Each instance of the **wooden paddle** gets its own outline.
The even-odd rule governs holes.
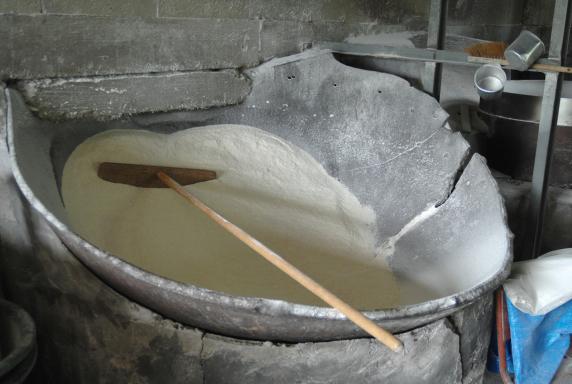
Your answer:
[[[182,185],[187,185],[216,179],[216,172],[207,170],[183,168],[134,164],[107,162],[102,162],[98,168],[98,176],[102,179],[110,182],[130,185],[138,187],[151,188],[164,188],[168,187],[157,177],[158,172],[163,172],[168,175]]]
[[[113,163],[101,163],[97,175],[104,180],[142,187],[156,188],[157,181],[167,187],[171,188],[187,201],[199,209],[211,219],[312,293],[334,308],[338,310],[358,326],[395,352],[403,349],[401,341],[368,318],[274,252],[252,236],[237,226],[227,220],[188,191],[175,179],[184,180],[189,184],[216,179],[216,173],[212,171],[166,167]]]

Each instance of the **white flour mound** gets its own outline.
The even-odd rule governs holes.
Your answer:
[[[382,260],[375,258],[375,215],[371,209],[363,206],[347,188],[328,174],[322,166],[306,152],[262,130],[246,126],[218,125],[190,129],[167,135],[131,130],[108,131],[92,137],[77,147],[65,165],[62,183],[62,192],[70,223],[76,232],[94,244],[143,269],[171,279],[235,295],[281,299],[297,303],[326,306],[322,302],[213,222],[170,189],[148,189],[107,182],[97,178],[98,163],[106,161],[209,169],[218,172],[218,179],[186,187],[212,208],[243,229],[351,304],[361,309],[379,309],[396,306],[399,296],[395,279]]]

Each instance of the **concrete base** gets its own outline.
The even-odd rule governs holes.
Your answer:
[[[317,343],[284,344],[241,340],[205,333],[165,319],[121,296],[101,282],[69,253],[37,214],[29,211],[32,243],[32,252],[28,253],[7,247],[3,249],[2,268],[4,286],[9,297],[28,309],[37,323],[39,348],[38,363],[33,375],[34,382],[81,383],[101,382],[174,383],[396,383],[418,382],[439,383],[479,383],[482,379],[491,323],[491,299],[486,297],[451,317],[399,335],[405,346],[404,354],[395,354],[373,339],[362,339]]]

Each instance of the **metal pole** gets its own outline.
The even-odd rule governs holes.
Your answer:
[[[446,24],[447,6],[448,0],[431,0],[429,15],[427,49],[441,50],[444,48]],[[440,99],[442,72],[442,64],[433,62],[426,62],[422,82],[425,91],[430,93],[438,100]]]
[[[536,150],[531,189],[528,228],[530,245],[520,259],[529,259],[536,258],[541,250],[543,226],[544,221],[553,144],[553,139],[557,124],[562,86],[563,74],[559,73],[546,73]],[[572,0],[556,0],[553,19],[549,53],[549,58],[556,65],[563,65],[567,54],[570,28],[570,4]]]

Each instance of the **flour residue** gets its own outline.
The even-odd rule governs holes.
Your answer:
[[[262,130],[246,126],[220,125],[190,129],[169,135],[140,131],[108,131],[92,137],[76,148],[65,165],[62,184],[62,194],[70,222],[75,231],[94,244],[141,268],[171,279],[235,295],[274,298],[305,304],[324,305],[321,301],[308,292],[168,189],[145,189],[106,182],[97,177],[96,170],[99,163],[105,161],[201,168],[217,171],[219,179],[186,187],[207,204],[351,304],[361,309],[379,309],[397,306],[399,295],[396,281],[382,258],[376,258],[376,219],[371,208],[363,206],[347,188],[328,174],[316,160],[299,148]]]
[[[414,47],[412,40],[412,38],[421,33],[420,31],[401,31],[399,32],[388,32],[361,34],[348,37],[344,41],[349,43],[362,44],[377,44],[386,46],[403,47]]]
[[[377,252],[379,257],[384,260],[388,260],[394,254],[395,250],[395,246],[398,241],[405,235],[411,231],[438,212],[438,208],[433,203],[424,210],[417,215],[406,224],[397,234],[390,237],[379,247]]]

